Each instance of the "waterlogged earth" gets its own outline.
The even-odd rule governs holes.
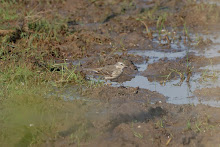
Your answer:
[[[217,25],[205,30],[196,29],[194,33],[190,31],[189,38],[184,37],[184,27],[180,27],[174,31],[173,29],[162,30],[161,39],[158,32],[152,27],[153,34],[151,39],[147,38],[147,33],[144,29],[144,24],[133,21],[132,16],[135,10],[130,2],[131,7],[122,14],[112,13],[102,23],[94,22],[95,23],[88,22],[82,25],[78,24],[70,27],[77,29],[91,31],[100,32],[103,37],[98,37],[98,44],[93,47],[94,52],[101,49],[105,49],[101,52],[78,60],[70,61],[70,64],[77,65],[78,70],[85,74],[86,79],[96,82],[103,82],[104,86],[99,87],[91,90],[83,87],[81,92],[81,96],[77,96],[72,90],[74,86],[69,86],[64,90],[62,94],[64,98],[73,100],[80,99],[92,105],[89,110],[85,115],[87,119],[91,122],[93,128],[96,132],[89,132],[89,134],[97,134],[97,136],[85,143],[79,143],[80,146],[181,146],[218,146],[220,143],[219,137],[220,121],[220,83],[219,79],[220,65],[220,32]],[[86,68],[100,67],[118,62],[123,61],[128,67],[118,79],[111,81],[107,81],[102,80],[103,77],[90,72],[85,71]],[[137,7],[144,9],[152,7],[153,2],[145,1],[136,1]],[[68,135],[62,141],[58,140],[52,143],[54,145],[61,144],[66,146],[68,141]],[[168,34],[174,34],[170,44],[165,38]],[[75,146],[75,143],[71,143],[67,146]],[[108,35],[102,35],[108,30]],[[108,52],[110,48],[116,49]],[[84,37],[91,37],[91,34]],[[118,18],[122,22],[117,22]]]
[[[208,47],[204,49],[200,52],[195,49],[188,48],[182,45],[180,48],[170,47],[174,50],[180,50],[176,52],[171,52],[169,49],[169,52],[160,51],[158,48],[158,51],[152,50],[148,51],[138,50],[133,50],[129,51],[130,54],[139,55],[139,56],[148,57],[148,61],[141,64],[136,64],[139,72],[134,78],[129,81],[122,82],[123,86],[133,87],[137,87],[150,90],[155,91],[164,95],[167,99],[166,103],[179,104],[193,104],[195,105],[200,104],[204,104],[217,107],[220,107],[220,102],[214,100],[210,94],[210,100],[205,99],[205,100],[200,97],[195,96],[194,91],[205,88],[213,88],[220,87],[220,82],[218,77],[220,70],[220,63],[213,65],[212,58],[220,58],[220,42],[219,37],[212,40],[214,45]],[[149,71],[147,69],[148,65],[157,62],[161,62],[162,59],[170,60],[174,62],[179,58],[184,58],[186,55],[193,53],[197,56],[202,56],[206,57],[207,62],[211,62],[207,66],[199,65],[202,66],[197,69],[201,71],[196,72],[192,75],[191,79],[188,83],[186,80],[180,83],[180,79],[174,79],[167,81],[163,84],[159,81],[149,81],[147,77],[148,76],[144,76],[145,71]],[[205,75],[216,76],[215,79],[203,80],[203,76],[207,76]],[[154,75],[151,75],[151,78],[155,78]],[[117,86],[117,83],[113,83],[113,85]],[[208,38],[212,38],[211,34]],[[207,36],[203,36],[203,38],[207,38]],[[171,70],[174,67],[170,67]],[[163,76],[162,74],[158,76]],[[157,67],[160,68],[162,67]]]
[[[92,90],[85,90],[81,98],[96,104],[86,115],[96,129],[103,132],[87,144],[79,144],[83,146],[185,146],[215,146],[220,144],[219,140],[220,134],[216,131],[220,129],[219,122],[220,92],[219,69],[220,61],[220,40],[219,36],[220,30],[215,26],[205,32],[197,30],[193,33],[190,33],[190,40],[183,38],[184,34],[180,27],[175,33],[175,39],[169,45],[167,40],[160,41],[158,33],[153,33],[153,38],[150,40],[146,40],[143,34],[148,35],[143,31],[138,33],[135,29],[130,28],[123,33],[109,33],[110,39],[109,44],[103,45],[102,43],[102,48],[116,48],[118,44],[114,42],[120,40],[120,45],[121,50],[113,52],[109,54],[105,53],[85,58],[72,62],[73,65],[80,65],[80,70],[84,72],[87,78],[93,81],[104,82],[105,87],[99,87]],[[109,64],[114,64],[118,61],[122,61],[129,66],[117,80],[109,81],[103,81],[101,76],[94,75],[83,70],[84,68],[99,67]],[[89,25],[81,26],[82,28],[91,29],[102,27],[99,23],[94,24],[90,23]],[[162,36],[165,36],[174,30],[168,28]],[[117,16],[113,16],[108,20],[110,24]],[[74,94],[67,97],[74,100]],[[126,13],[121,18],[130,17]],[[72,90],[68,87],[64,94]],[[151,6],[151,4],[141,6],[143,7]]]
[[[67,33],[61,37],[61,42],[49,44],[49,48],[56,50],[48,55],[45,60],[49,62],[54,54],[58,54],[54,60],[59,64],[65,62],[76,70],[90,84],[84,85],[68,83],[61,87],[54,84],[54,89],[47,93],[45,97],[57,96],[64,101],[58,105],[54,102],[53,104],[59,106],[59,111],[49,111],[47,117],[39,120],[45,121],[52,115],[51,128],[56,129],[55,138],[40,130],[35,132],[46,135],[37,146],[85,146],[116,147],[193,146],[220,146],[220,140],[220,61],[220,9],[218,1],[189,1],[167,0],[162,1],[152,0],[66,0],[66,2],[51,4],[51,7],[38,3],[41,9],[49,8],[68,20],[66,26]],[[128,66],[120,77],[111,81],[105,81],[101,76],[84,69],[114,64],[120,61]],[[22,145],[26,138],[31,133],[21,133],[21,140],[16,144]],[[29,59],[37,65],[42,66],[37,59]],[[27,128],[36,129],[32,120]],[[27,8],[32,8],[35,3],[27,3]],[[43,43],[48,44],[48,39]],[[54,127],[59,123],[58,127]],[[35,136],[31,136],[37,140]]]
[[[92,81],[104,83],[104,87],[100,87],[90,90],[86,89],[82,96],[76,97],[95,104],[85,116],[92,122],[93,127],[102,133],[87,143],[79,144],[83,146],[177,146],[217,146],[220,144],[219,137],[220,122],[219,118],[220,114],[220,83],[219,79],[220,67],[220,40],[219,36],[220,32],[210,32],[210,35],[202,34],[190,34],[193,41],[189,43],[184,43],[184,39],[171,43],[168,49],[157,45],[161,43],[159,42],[156,34],[151,42],[152,44],[156,43],[155,47],[150,46],[149,50],[135,42],[128,50],[116,52],[107,60],[107,64],[113,64],[117,61],[123,61],[129,66],[117,80],[107,81],[102,80],[103,77],[83,70],[84,68],[99,67],[92,61],[100,60],[99,57],[95,57],[85,58],[71,63],[82,67],[78,70],[84,71],[87,78]],[[75,93],[71,93],[73,87],[69,86],[63,93],[69,99],[76,100]],[[101,63],[100,67],[106,65],[106,63]],[[167,44],[166,40],[163,44]],[[186,72],[190,69],[190,73]],[[69,145],[74,147],[74,144]],[[59,141],[54,143],[56,145]]]

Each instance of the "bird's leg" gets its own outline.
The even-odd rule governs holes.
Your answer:
[[[117,83],[121,86],[119,87],[124,87],[124,86],[123,82],[119,82]]]
[[[112,85],[112,83],[110,81],[109,83],[107,79],[105,79],[106,86],[107,85]]]

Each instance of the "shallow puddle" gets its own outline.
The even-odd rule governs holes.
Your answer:
[[[212,41],[212,44],[210,46],[202,48],[203,49],[193,50],[191,51],[195,52],[195,55],[199,56],[203,56],[208,58],[219,57],[220,57],[220,37],[213,35],[208,35],[200,34],[199,37],[200,35],[203,39],[204,40],[208,40]],[[192,35],[194,40],[195,39],[196,39],[195,35]]]
[[[193,92],[194,90],[206,87],[213,87],[220,86],[220,83],[216,82],[215,83],[209,82],[203,83],[199,83],[198,78],[199,80],[200,76],[199,74],[194,75],[196,76],[191,77],[191,82],[188,84],[187,82],[183,82],[181,85],[182,86],[175,86],[180,82],[179,78],[178,80],[172,80],[166,83],[166,85],[162,85],[158,82],[152,82],[148,81],[147,77],[141,76],[139,75],[130,81],[127,81],[122,84],[125,86],[134,87],[138,87],[151,90],[151,91],[155,91],[162,94],[167,97],[167,101],[168,103],[177,104],[196,104],[194,105],[201,104],[206,104],[212,106],[216,106],[220,107],[220,103],[216,101],[201,101],[196,97],[194,96]],[[113,85],[118,85],[115,83],[113,83]]]
[[[205,2],[203,3],[210,4],[220,6],[220,2],[217,0],[205,0],[201,1],[202,0],[198,1],[198,3]]]
[[[210,62],[210,65],[200,68],[203,72],[194,73],[191,78],[189,83],[185,81],[180,84],[180,79],[173,80],[167,81],[165,85],[164,85],[159,82],[155,80],[154,82],[150,82],[147,77],[142,76],[140,73],[146,70],[149,64],[157,62],[161,59],[174,60],[178,58],[184,58],[187,54],[187,47],[183,46],[180,48],[175,48],[174,44],[169,52],[158,49],[157,51],[153,50],[135,50],[129,51],[129,54],[140,55],[138,56],[149,57],[148,61],[141,64],[135,64],[138,68],[139,73],[132,80],[123,82],[121,85],[131,87],[138,87],[151,90],[151,91],[155,91],[162,94],[167,97],[167,102],[174,104],[193,104],[195,105],[200,104],[204,104],[216,107],[220,107],[220,102],[216,101],[210,99],[209,101],[205,100],[202,100],[194,95],[193,91],[204,88],[212,88],[219,87],[220,83],[218,77],[220,69],[220,64],[212,65],[211,60],[206,62]],[[211,38],[214,44],[206,48],[201,51],[197,51],[199,50],[193,48],[189,48],[189,53],[192,53],[198,56],[204,56],[208,58],[219,57],[220,55],[220,44],[219,46],[220,41],[219,37],[215,38],[211,36],[207,36],[203,35],[202,37],[205,39],[207,38]],[[204,75],[217,75],[215,80],[210,79],[202,80]],[[117,82],[112,82],[113,86],[118,86]],[[173,50],[180,50],[177,52],[170,52]]]
[[[148,78],[140,74],[145,71],[148,67],[148,65],[156,62],[160,62],[161,59],[166,59],[167,61],[179,59],[183,58],[189,54],[193,54],[197,56],[203,56],[210,59],[216,57],[220,56],[220,37],[213,37],[213,35],[205,35],[199,34],[204,40],[211,39],[213,44],[200,50],[195,45],[197,41],[192,42],[192,47],[185,45],[181,39],[178,46],[176,43],[171,44],[171,48],[167,50],[162,49],[146,50],[138,50],[136,49],[128,51],[128,54],[131,54],[141,56],[145,58],[148,57],[148,61],[143,61],[143,63],[134,65],[138,67],[138,72],[134,78],[129,81],[126,81],[120,84],[116,82],[111,82],[113,87],[117,87],[122,85],[128,87],[137,87],[157,92],[164,95],[167,99],[167,103],[178,104],[192,104],[196,105],[199,104],[203,104],[215,107],[220,107],[220,102],[212,100],[212,97],[208,100],[203,100],[195,96],[193,92],[196,90],[204,88],[211,88],[220,87],[220,83],[218,77],[220,69],[220,64],[213,65],[211,60],[206,61],[211,63],[210,65],[199,68],[200,72],[194,73],[191,77],[189,82],[183,81],[181,84],[179,78],[174,80],[166,81],[166,83],[162,84],[156,80],[152,82],[148,80]],[[213,75],[217,77],[213,78],[203,78],[207,76],[209,77]],[[90,77],[90,80],[99,81],[96,78]],[[64,96],[66,97],[68,93],[68,89]],[[74,99],[70,94],[69,96],[70,99]],[[192,40],[196,40],[195,35]]]

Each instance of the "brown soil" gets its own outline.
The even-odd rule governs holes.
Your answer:
[[[208,100],[212,99],[211,100],[219,101],[220,100],[220,96],[219,94],[220,88],[218,87],[214,88],[206,88],[200,89],[195,91],[196,96],[202,99]]]
[[[166,80],[169,80],[175,78],[181,78],[185,79],[186,78],[191,78],[188,76],[193,76],[191,75],[198,72],[199,71],[203,71],[198,68],[203,67],[211,64],[212,63],[206,61],[212,61],[214,66],[220,63],[220,58],[218,57],[217,57],[210,59],[204,57],[191,55],[189,55],[185,57],[180,59],[172,60],[168,60],[165,58],[159,61],[148,65],[148,66],[147,70],[143,71],[142,74],[144,76],[149,77],[147,78],[151,81],[156,80],[163,80],[167,78],[162,77],[171,73],[172,73],[168,79]],[[187,68],[187,64],[188,62],[188,66]]]
[[[97,98],[101,101],[89,112],[89,120],[91,124],[89,134],[95,137],[89,141],[80,143],[81,146],[167,146],[165,145],[174,146],[208,146],[206,145],[214,146],[220,143],[218,138],[220,137],[219,131],[220,113],[212,113],[219,111],[219,108],[215,108],[203,105],[199,105],[195,106],[191,105],[174,105],[163,102],[164,97],[157,93],[146,90],[135,88],[128,88],[122,87],[118,88],[106,87],[94,89],[91,97]],[[67,136],[62,139],[59,139],[53,142],[48,142],[45,146],[77,146],[77,144],[73,143],[70,138]],[[153,104],[146,102],[150,99],[154,99],[157,101]]]

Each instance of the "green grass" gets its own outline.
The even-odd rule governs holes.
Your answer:
[[[189,130],[193,129],[192,128],[190,120],[188,120],[187,123],[186,129]]]
[[[0,95],[0,110],[0,124],[1,128],[0,133],[0,141],[3,146],[28,146],[32,145],[41,144],[45,141],[49,139],[56,139],[58,136],[58,132],[68,129],[69,127],[77,125],[78,126],[71,134],[72,142],[79,143],[81,139],[84,141],[92,137],[90,135],[87,131],[88,126],[89,128],[88,122],[84,116],[85,112],[87,109],[87,104],[83,101],[80,100],[70,101],[65,100],[61,97],[59,92],[54,91],[54,85],[47,81],[51,81],[54,79],[50,79],[53,75],[46,72],[40,74],[33,71],[28,66],[24,64],[20,64],[19,66],[13,66],[11,65],[7,67],[0,72],[0,86],[1,90]],[[69,76],[65,76],[68,72],[61,73],[57,73],[61,79],[64,78],[69,81],[71,79],[75,80],[79,80],[79,77],[73,77],[74,73],[69,71]],[[51,95],[50,93],[54,93]]]
[[[52,20],[45,17],[41,17],[35,21],[33,20],[34,16],[30,12],[28,26],[30,32],[21,32],[15,44],[10,40],[17,35],[15,33],[0,37],[1,48],[0,53],[1,62],[0,63],[0,114],[0,138],[1,146],[38,146],[46,141],[55,139],[59,137],[59,133],[70,129],[70,134],[66,135],[70,137],[70,143],[80,144],[80,142],[84,142],[91,138],[91,136],[88,130],[91,126],[87,119],[85,118],[85,114],[88,107],[87,102],[80,100],[64,100],[60,91],[65,85],[70,83],[75,85],[91,87],[100,85],[99,83],[91,81],[86,81],[80,73],[76,70],[77,66],[73,66],[71,67],[65,62],[57,64],[54,60],[59,59],[65,61],[58,51],[55,49],[51,48],[52,44],[59,44],[61,36],[67,36],[66,31],[65,20],[58,18]],[[78,94],[72,92],[73,96]],[[59,89],[57,91],[53,89]],[[71,129],[73,126],[74,130]]]
[[[140,139],[143,139],[143,135],[142,134],[135,131],[133,131],[134,136]]]
[[[212,67],[212,69],[211,70],[207,69],[204,70],[201,74],[200,82],[201,81],[206,82],[210,80],[215,81],[219,78],[219,76],[218,72],[214,69],[213,64],[213,62],[210,58],[209,62],[210,60],[210,65],[208,65]]]
[[[75,85],[91,87],[94,85],[97,86],[97,82],[86,81],[80,73],[76,70],[77,66],[70,67],[66,62],[55,64],[55,59],[59,57],[59,53],[54,49],[48,49],[50,42],[54,42],[59,43],[59,37],[62,37],[63,23],[53,24],[52,21],[43,18],[35,22],[30,21],[29,24],[30,33],[22,32],[16,44],[10,41],[14,34],[5,35],[0,38],[1,45],[0,58],[1,58],[0,67],[0,111],[0,138],[1,146],[31,146],[40,145],[46,141],[55,139],[59,136],[59,132],[65,131],[72,127],[77,126],[74,130],[71,130],[71,134],[68,134],[71,143],[79,144],[83,141],[84,142],[91,138],[91,136],[88,130],[91,126],[87,119],[84,117],[86,110],[88,107],[84,100],[64,100],[62,96],[61,98],[62,92],[53,89],[62,89],[65,85],[70,83]],[[49,61],[46,57],[47,55],[51,57]],[[36,60],[40,66],[35,64]],[[72,92],[73,96],[78,94]],[[63,20],[61,21],[54,21],[57,22],[64,22]],[[54,57],[50,55],[54,53]]]
[[[2,0],[1,2],[0,0],[0,16],[1,20],[0,18],[0,23],[14,20],[18,19],[19,17],[18,12],[17,14],[16,9],[12,9],[13,6],[15,6],[15,2],[13,1],[11,1],[7,2]]]
[[[157,24],[156,24],[159,36],[161,35],[161,32],[164,27],[165,29],[165,24],[164,24],[167,19],[167,13],[162,14],[164,15],[159,16],[158,21],[157,19]]]
[[[44,40],[47,39],[54,39],[58,41],[60,36],[65,34],[67,30],[66,21],[66,20],[59,19],[59,16],[52,18],[52,20],[47,20],[49,19],[44,17],[40,18],[37,19],[39,19],[38,21],[34,20],[30,20],[35,18],[34,16],[30,16],[28,25],[29,29],[40,35],[33,34],[36,35],[40,40],[40,38]],[[63,34],[59,35],[61,34],[59,33],[65,33]]]
[[[209,119],[209,116],[205,116],[201,117],[198,117],[196,121],[188,120],[187,119],[186,126],[184,129],[184,131],[193,131],[198,133],[202,133],[202,132],[204,133],[214,129],[215,128],[209,121],[210,117]]]

